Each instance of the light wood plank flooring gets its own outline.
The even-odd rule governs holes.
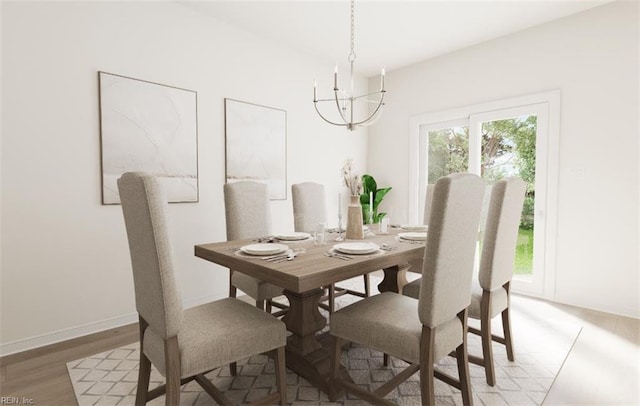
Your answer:
[[[534,299],[522,298],[531,301],[532,308],[539,312],[563,312],[584,326],[545,400],[545,405],[640,405],[640,320],[633,319],[570,306],[554,304]],[[30,351],[0,358],[0,397],[12,396],[30,399],[37,405],[72,405],[76,403],[66,366],[67,362],[134,342],[138,339],[137,325],[134,324]]]

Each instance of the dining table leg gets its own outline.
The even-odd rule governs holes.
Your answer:
[[[318,305],[320,299],[323,295],[323,290],[319,288],[307,292],[299,293],[286,290],[283,292],[289,301],[289,308],[283,317],[283,321],[291,333],[288,338],[286,349],[286,363],[287,367],[327,394],[329,393],[331,339],[328,333],[318,334],[327,324],[326,318],[320,313]],[[345,368],[342,368],[341,378],[351,380]]]
[[[404,286],[408,284],[407,275],[410,266],[407,262],[407,264],[403,264],[397,265],[383,269],[384,275],[384,279],[378,285],[378,290],[381,292],[390,292],[401,293]]]

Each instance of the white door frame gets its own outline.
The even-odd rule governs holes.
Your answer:
[[[556,244],[557,238],[558,184],[560,116],[560,89],[463,107],[444,111],[425,113],[410,117],[409,122],[409,169],[408,218],[410,223],[417,223],[421,221],[420,201],[424,201],[424,185],[420,175],[420,136],[421,126],[431,126],[442,127],[443,122],[460,123],[463,119],[469,123],[471,136],[471,126],[477,126],[480,122],[495,119],[504,115],[504,111],[512,109],[514,114],[520,111],[538,112],[542,118],[538,123],[538,129],[536,149],[547,156],[536,156],[536,181],[546,182],[546,193],[536,194],[536,219],[544,219],[544,225],[534,238],[538,247],[542,247],[543,254],[534,265],[538,269],[544,270],[542,278],[538,277],[533,284],[523,283],[514,278],[513,283],[514,291],[555,300],[555,272],[557,256]],[[478,163],[470,162],[470,172],[479,172]]]

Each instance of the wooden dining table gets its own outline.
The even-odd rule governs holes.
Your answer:
[[[393,227],[388,234],[367,235],[364,240],[348,240],[344,242],[372,242],[387,249],[366,255],[349,255],[350,259],[342,259],[325,255],[337,242],[333,241],[338,234],[328,234],[328,241],[323,245],[315,245],[312,240],[302,242],[280,241],[291,249],[302,251],[293,259],[276,262],[269,262],[259,257],[244,254],[239,248],[249,244],[255,244],[256,240],[239,240],[195,245],[195,256],[282,287],[289,302],[289,309],[282,318],[289,332],[286,348],[286,366],[326,393],[329,391],[330,355],[329,335],[319,333],[327,324],[327,320],[320,311],[318,304],[324,293],[323,287],[348,279],[379,270],[384,270],[384,278],[378,286],[380,292],[390,291],[399,293],[407,282],[406,274],[409,261],[423,258],[425,248],[424,243],[406,242],[398,238],[399,229]],[[344,378],[348,379],[348,374],[343,370]]]

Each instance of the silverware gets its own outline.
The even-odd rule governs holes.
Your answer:
[[[285,261],[290,261],[294,259],[299,253],[297,252],[292,252],[284,257],[275,259],[276,260],[268,261],[272,263],[277,263]]]
[[[325,256],[332,257],[344,260],[349,260],[353,259],[352,257],[341,254],[334,252],[329,252],[325,253]]]
[[[289,254],[288,252],[284,252],[276,255],[266,256],[268,257],[262,257],[262,260],[270,261],[277,260],[281,258],[286,258]]]

